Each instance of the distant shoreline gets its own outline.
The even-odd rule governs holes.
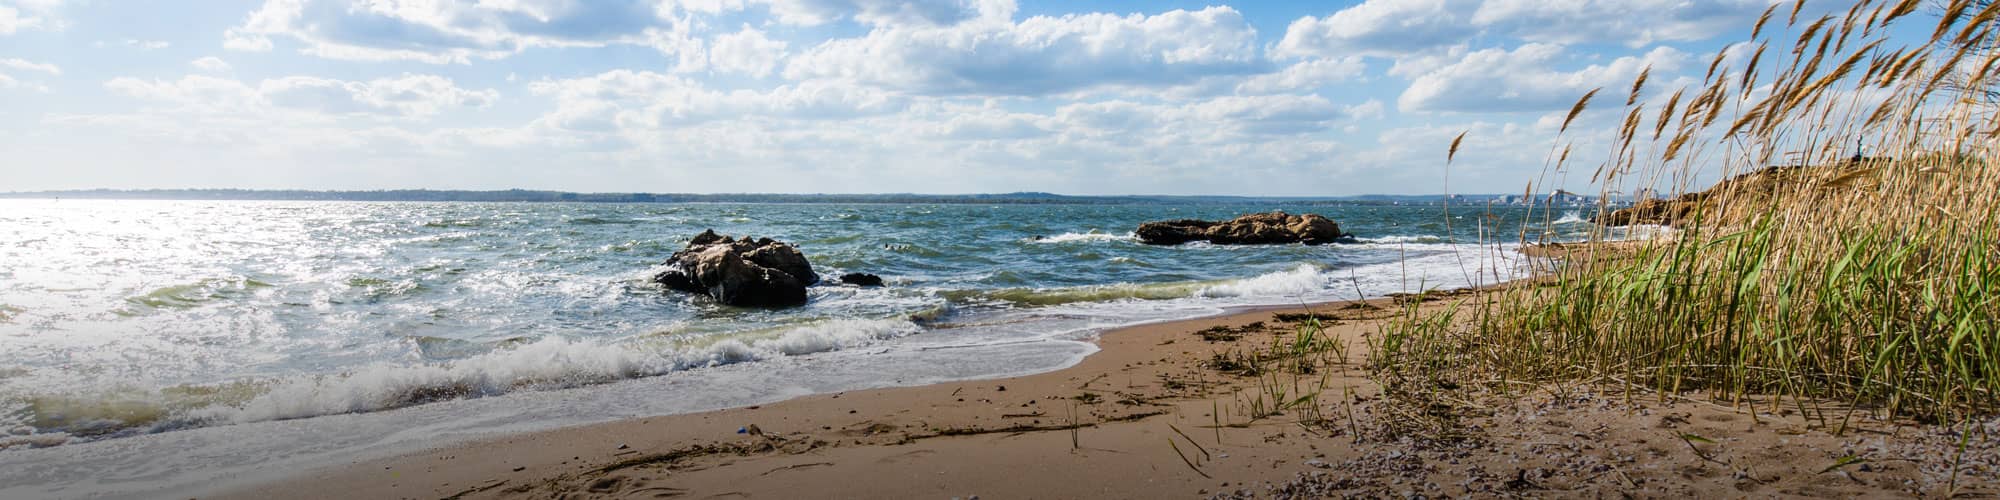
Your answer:
[[[708,194],[680,193],[587,193],[529,190],[420,190],[338,191],[206,189],[165,189],[131,190],[96,189],[0,193],[0,199],[175,200],[198,201],[312,201],[411,202],[525,202],[548,203],[775,203],[830,204],[908,203],[935,204],[1084,204],[1088,205],[1235,204],[1279,203],[1305,205],[1434,205],[1449,201],[1454,204],[1518,204],[1519,195],[1477,194],[1445,195],[1360,195],[1333,197],[1295,197],[1160,195],[1080,196],[1033,192],[989,194],[795,194],[761,193]],[[1557,205],[1595,205],[1599,198],[1567,194]],[[1613,198],[1612,203],[1623,203],[1623,199]]]

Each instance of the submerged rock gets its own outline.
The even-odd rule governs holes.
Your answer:
[[[765,238],[753,240],[747,237],[739,240],[717,234],[709,229],[692,239],[686,248],[672,255],[666,264],[670,268],[654,276],[655,281],[671,289],[691,293],[705,294],[724,304],[757,307],[781,307],[803,305],[807,300],[805,288],[818,282],[819,278],[803,255],[792,245]]]
[[[864,273],[848,273],[838,277],[842,283],[864,287],[879,287],[884,285],[883,279],[876,275]]]
[[[1207,241],[1215,244],[1230,245],[1303,243],[1310,245],[1330,243],[1346,236],[1335,222],[1317,214],[1290,215],[1280,211],[1246,215],[1228,221],[1210,221],[1187,219],[1144,223],[1134,232],[1142,243],[1156,245],[1176,245],[1192,241]]]

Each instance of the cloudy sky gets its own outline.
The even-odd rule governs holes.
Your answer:
[[[341,189],[409,188],[680,192],[1053,192],[1077,194],[1347,195],[1368,193],[1517,192],[1541,174],[1563,112],[1592,87],[1620,88],[1649,66],[1656,89],[1697,81],[1713,55],[1743,37],[1771,0],[1401,0],[1203,3],[1168,1],[1056,2],[974,0],[0,0],[0,190],[211,187]],[[1462,130],[1470,132],[1445,184],[1444,148]],[[1617,121],[1617,108],[1585,117],[1584,136]]]

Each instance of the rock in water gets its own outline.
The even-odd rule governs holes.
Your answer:
[[[807,300],[805,288],[818,282],[819,278],[803,255],[792,245],[765,238],[753,240],[747,237],[740,240],[718,235],[709,229],[692,239],[687,248],[672,255],[666,264],[670,268],[655,276],[655,281],[671,289],[685,292],[705,294],[722,303],[735,306],[780,307],[803,305]]]
[[[879,287],[884,285],[883,279],[876,275],[864,273],[848,273],[839,277],[840,281],[844,283],[864,287]]]
[[[1335,222],[1317,214],[1291,215],[1282,212],[1272,212],[1246,215],[1227,221],[1206,221],[1189,219],[1144,223],[1134,232],[1143,243],[1157,245],[1176,245],[1192,241],[1208,241],[1215,244],[1228,245],[1301,243],[1312,245],[1329,243],[1346,236]]]

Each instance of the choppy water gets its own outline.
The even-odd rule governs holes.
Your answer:
[[[1496,282],[1517,275],[1519,262],[1504,243],[1518,240],[1526,209],[1483,210],[1392,206],[686,205],[57,201],[0,201],[0,395],[0,495],[130,494],[161,485],[182,487],[227,472],[385,453],[449,438],[756,403],[809,393],[1032,373],[1066,367],[1092,351],[1090,336],[1114,326],[1219,313],[1231,307],[1309,302]],[[660,289],[647,280],[661,260],[708,227],[729,235],[767,236],[797,244],[823,276],[855,271],[883,275],[886,288],[815,287],[808,306],[777,311],[730,308]],[[1225,217],[1274,209],[1325,214],[1361,238],[1353,244],[1240,247],[1140,245],[1129,234],[1143,220]],[[1581,232],[1573,216],[1551,227]]]

